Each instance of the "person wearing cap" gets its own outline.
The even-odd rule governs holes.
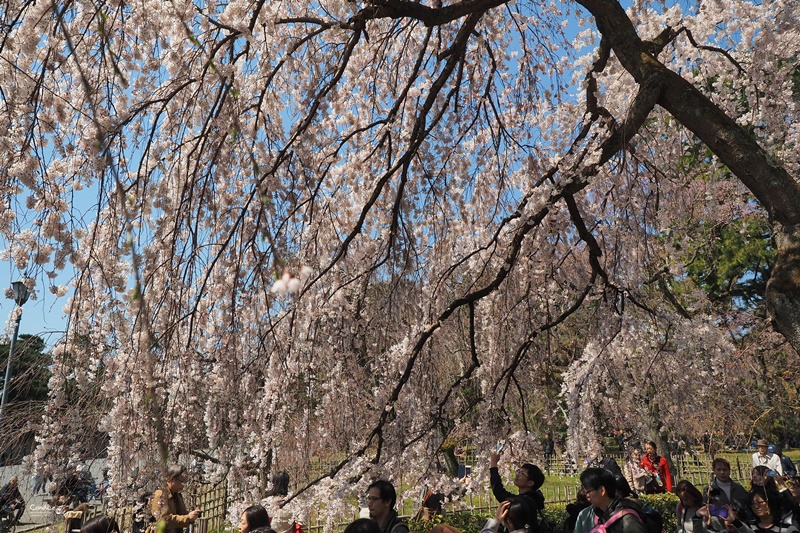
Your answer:
[[[151,512],[156,521],[164,524],[164,533],[181,533],[201,515],[201,510],[196,508],[190,512],[188,511],[181,493],[188,478],[186,467],[179,465],[171,465],[167,471],[164,487],[154,493],[151,505]],[[161,531],[158,525],[156,530]]]
[[[764,439],[759,439],[756,444],[757,452],[752,455],[752,464],[754,468],[761,465],[765,466],[770,470],[775,470],[778,474],[783,475],[783,470],[780,459],[777,455],[769,452],[769,443]]]
[[[534,509],[534,519],[536,513],[540,510],[544,509],[544,497],[540,489],[546,479],[540,467],[527,463],[523,463],[516,471],[514,483],[518,490],[518,495],[529,499]],[[492,451],[490,455],[490,483],[492,491],[498,502],[504,502],[517,495],[505,489],[498,470],[498,466],[500,455],[499,451]],[[534,531],[538,530],[538,520],[537,523],[531,525]]]

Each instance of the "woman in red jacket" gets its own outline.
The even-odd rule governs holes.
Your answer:
[[[645,492],[649,494],[655,493],[672,492],[672,479],[667,460],[657,454],[657,448],[655,442],[649,441],[645,447],[646,454],[641,459],[640,465],[649,475],[648,479],[645,486]]]

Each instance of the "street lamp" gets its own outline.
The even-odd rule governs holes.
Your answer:
[[[17,339],[22,314],[20,309],[20,313],[17,316],[13,334],[9,348],[2,395],[2,399],[0,403],[0,420],[2,420],[3,412],[8,399],[8,395],[10,388],[10,384],[12,376],[12,358],[14,349]],[[13,298],[17,306],[21,308],[27,301],[30,295],[29,290],[22,281],[14,281],[12,285]]]

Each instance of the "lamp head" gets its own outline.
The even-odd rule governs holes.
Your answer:
[[[12,285],[13,298],[17,305],[20,306],[24,305],[27,301],[30,295],[30,293],[26,285],[21,281],[14,281]]]

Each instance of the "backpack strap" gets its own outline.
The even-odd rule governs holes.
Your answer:
[[[595,513],[595,527],[589,533],[605,533],[608,527],[621,519],[626,515],[634,515],[639,521],[643,523],[643,520],[635,510],[627,508],[623,508],[613,513],[606,521],[601,524],[599,522],[599,518]]]

